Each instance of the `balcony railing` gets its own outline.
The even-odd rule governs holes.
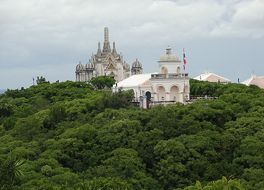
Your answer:
[[[151,74],[151,78],[154,79],[175,79],[188,78],[188,73],[180,73],[178,74]]]

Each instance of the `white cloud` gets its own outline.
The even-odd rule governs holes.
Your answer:
[[[148,42],[148,38],[144,37],[148,35],[151,41],[155,38],[157,42],[168,38],[175,40],[181,39],[181,40],[198,38],[212,36],[210,37],[227,36],[237,34],[243,37],[262,37],[263,30],[264,10],[264,1],[260,0],[248,1],[226,0],[227,1],[214,0],[192,0],[184,1],[180,0],[176,1],[162,0],[136,0],[132,1],[116,0],[110,0],[106,1],[100,0],[94,1],[90,0],[86,1],[82,0],[60,0],[56,1],[50,0],[41,1],[29,0],[17,1],[19,0],[2,0],[0,3],[1,21],[0,19],[1,32],[3,37],[14,37],[13,40],[31,43],[37,43],[49,40],[55,42],[62,43],[70,38],[77,40],[84,37],[84,32],[88,36],[98,36],[96,32],[104,26],[109,26],[113,32],[120,30],[126,34],[135,35],[135,38]],[[23,38],[18,40],[16,37]],[[127,43],[132,43],[132,40]]]
[[[264,0],[135,0],[131,1],[125,0],[22,0],[0,0],[0,66],[12,68],[19,67],[33,67],[38,70],[43,64],[50,67],[54,64],[62,65],[80,59],[87,59],[91,53],[96,51],[96,45],[98,41],[102,41],[103,27],[107,25],[110,29],[110,35],[111,41],[116,40],[118,43],[116,48],[123,47],[132,51],[136,48],[142,51],[146,48],[159,47],[173,43],[180,43],[195,40],[207,39],[230,38],[236,37],[249,39],[259,38],[263,39],[264,29]],[[87,57],[81,57],[86,53]],[[0,82],[1,80],[1,70],[0,72]]]
[[[264,38],[264,1],[262,0],[250,0],[246,1],[243,1],[233,4],[233,13],[228,21],[224,21],[220,23],[218,27],[217,27],[211,32],[212,36],[236,37],[260,38]]]

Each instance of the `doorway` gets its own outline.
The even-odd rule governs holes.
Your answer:
[[[145,94],[146,96],[146,103],[147,105],[146,106],[148,110],[150,108],[151,98],[151,94],[148,90]]]

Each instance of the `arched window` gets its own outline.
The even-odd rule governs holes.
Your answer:
[[[159,101],[165,101],[166,99],[165,94],[166,96],[165,89],[163,86],[159,86],[157,90],[158,100]]]
[[[172,86],[170,90],[170,100],[173,101],[178,101],[179,89],[177,86]]]
[[[148,90],[145,94],[146,96],[146,101],[147,99],[146,104],[147,104],[146,107],[149,108],[150,106],[151,98],[151,94]]]
[[[151,99],[151,94],[148,90],[145,95],[146,95],[147,100],[150,101]]]

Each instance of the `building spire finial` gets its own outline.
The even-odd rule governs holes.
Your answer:
[[[166,49],[166,54],[169,55],[171,54],[171,47],[169,45]]]
[[[104,40],[105,42],[109,42],[109,34],[108,27],[105,27],[104,30]]]
[[[111,49],[109,39],[109,32],[107,27],[105,27],[104,30],[104,40],[103,53],[111,53]]]

